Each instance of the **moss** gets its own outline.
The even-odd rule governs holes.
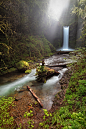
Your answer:
[[[26,70],[25,73],[28,74],[32,71],[30,70]]]
[[[25,71],[28,67],[29,69],[29,63],[25,61],[22,60],[20,61],[16,64],[17,69],[20,70]]]
[[[0,68],[0,75],[7,74],[5,73],[10,73],[16,71],[17,69],[13,67],[13,68],[8,69],[6,68],[2,69],[2,71]]]

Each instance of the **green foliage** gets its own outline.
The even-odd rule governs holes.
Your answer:
[[[10,54],[9,50],[10,52],[10,48],[11,50],[12,48],[4,43],[0,43],[0,67],[3,67],[1,68],[0,69],[1,73],[5,67],[6,70],[7,68],[6,62],[5,62],[3,57],[5,57],[9,58]]]
[[[48,116],[52,116],[51,112],[50,115],[47,110],[48,109],[43,109],[45,116],[50,117]]]
[[[28,117],[26,118],[31,117],[33,116],[32,112],[34,111],[30,110],[30,112],[26,112],[24,113],[24,117]]]
[[[47,123],[49,123],[52,116],[52,114],[50,113],[48,113],[47,109],[43,109],[45,116],[44,114],[43,119],[44,121],[40,123],[39,124],[39,129],[40,129],[40,127],[44,129],[49,129],[49,124]]]
[[[42,66],[42,65],[38,67],[37,66],[36,73],[37,77],[37,81],[39,81],[40,83],[40,81],[45,83],[46,81],[46,76],[48,72],[48,70],[44,67],[46,66]]]
[[[17,43],[15,44],[16,43],[12,43],[12,47],[8,47],[8,46],[4,44],[4,47],[1,43],[0,45],[1,45],[0,49],[1,57],[3,53],[4,55],[3,54],[4,58],[1,61],[2,66],[1,64],[1,66],[9,68],[10,67],[16,66],[16,63],[22,60],[24,60],[28,62],[29,59],[30,63],[32,61],[37,61],[39,57],[41,59],[45,56],[49,56],[53,53],[51,52],[55,52],[55,50],[53,46],[43,37],[42,38],[39,36],[29,36],[25,35],[27,36],[22,35],[20,40],[18,42],[18,37],[15,42]],[[5,53],[8,53],[9,51],[9,56]],[[45,42],[42,40],[45,39]],[[5,49],[6,47],[6,51]],[[3,74],[3,71],[2,72]]]
[[[82,100],[82,105],[86,105],[86,97],[83,97]]]
[[[71,125],[71,128],[75,128],[77,129],[80,128],[78,129],[85,128],[86,128],[86,126],[85,122],[86,118],[83,114],[84,113],[79,112],[77,113],[73,112],[71,116],[72,120],[69,121]]]
[[[86,35],[86,0],[77,0],[77,6],[74,6],[73,10],[72,8],[72,13],[75,14],[80,18],[81,18],[81,22],[83,23],[82,32],[81,37],[80,35],[80,40],[83,41],[84,47],[86,44],[86,39],[85,41]]]
[[[1,54],[0,55],[3,55],[7,53],[9,55],[9,50],[12,49],[10,46],[6,45],[5,43],[0,43],[0,48],[2,48],[3,49],[3,47],[5,47],[7,51],[1,52]],[[1,46],[1,45],[3,45]],[[4,46],[2,47],[2,46]]]
[[[48,52],[49,55],[53,55],[51,54],[55,52],[55,49],[51,43],[46,39],[44,35],[43,36],[42,34],[41,39],[43,42],[43,47],[45,51],[44,50],[44,54],[46,57]]]
[[[35,1],[31,0],[25,1],[27,0],[17,0],[13,1],[9,0],[5,1],[6,0],[1,0],[0,4],[0,8],[1,12],[0,17],[1,21],[0,22],[0,47],[1,45],[1,44],[5,46],[1,47],[0,48],[0,56],[4,55],[3,59],[2,57],[0,63],[2,68],[6,67],[8,68],[14,66],[17,61],[23,60],[27,61],[31,59],[31,60],[35,61],[39,58],[43,58],[45,56],[49,56],[53,53],[51,52],[55,52],[55,49],[50,43],[44,36],[41,36],[44,33],[41,31],[45,31],[43,26],[45,26],[47,23],[46,24],[42,21],[45,21],[43,20],[46,14],[46,10],[48,5],[47,1],[41,1],[37,0]],[[41,22],[44,25],[42,26]],[[7,55],[9,52],[9,58],[8,55]],[[40,36],[36,36],[38,35],[40,35]],[[2,72],[3,74],[3,69]],[[34,34],[35,36],[33,36]],[[43,19],[40,19],[41,18]]]
[[[77,0],[77,6],[74,6],[72,13],[74,13],[81,17],[82,19],[85,18],[86,14],[85,15],[86,9],[86,0],[78,0],[80,1]]]
[[[39,123],[39,126],[43,126],[43,123]]]
[[[55,52],[55,49],[47,39],[43,36],[39,37],[41,36],[28,36],[27,41],[26,39],[27,43],[27,46],[29,50],[30,54],[31,52],[30,56],[35,57],[33,56],[39,57],[48,56],[52,54],[52,52]]]
[[[3,17],[0,15],[3,20],[0,21],[0,32],[2,32],[5,36],[8,42],[9,42],[9,34],[12,35],[13,35],[13,31],[12,31],[10,23],[8,23],[7,19],[6,21],[6,16]]]
[[[45,72],[47,72],[47,70],[43,68],[45,67],[41,65],[37,68],[37,72],[39,73],[40,71],[40,73]]]
[[[6,67],[2,67],[4,68],[0,68],[0,73],[1,71],[0,75],[1,75],[12,72],[16,71],[17,69],[13,67],[13,68],[6,69],[8,68]]]
[[[28,123],[30,125],[27,127],[31,129],[35,127],[34,126],[33,124],[34,124],[33,120],[29,120]]]
[[[84,96],[86,93],[86,80],[80,80],[78,81],[79,85],[79,88],[77,90],[77,94],[80,96]]]
[[[11,117],[8,111],[10,106],[14,106],[13,105],[12,103],[14,99],[12,97],[8,97],[8,98],[3,97],[1,98],[0,99],[0,125],[1,129],[9,129],[10,128],[11,129],[15,127],[14,122],[13,124],[14,120],[12,116]]]
[[[26,112],[24,113],[24,117],[27,118],[29,117],[30,118],[33,116],[33,111],[31,109],[30,112]],[[27,127],[31,129],[34,128],[34,124],[33,126],[34,122],[34,121],[30,119],[28,122],[26,122],[30,125]]]

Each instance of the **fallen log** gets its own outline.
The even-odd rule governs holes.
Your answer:
[[[39,103],[42,108],[43,106],[43,105],[40,100],[37,96],[28,85],[27,88],[32,94],[38,102]]]

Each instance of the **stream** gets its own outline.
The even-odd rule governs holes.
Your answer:
[[[16,73],[6,78],[7,77],[0,78],[0,96],[14,96],[14,94],[19,93],[20,95],[20,90],[21,92],[24,88],[24,90],[26,89],[27,91],[27,85],[29,85],[34,92],[39,98],[43,104],[43,108],[45,108],[49,110],[52,106],[53,102],[53,100],[56,94],[61,90],[61,85],[60,87],[59,81],[62,77],[65,72],[66,70],[67,72],[67,68],[59,68],[58,72],[61,73],[57,76],[54,76],[47,80],[46,83],[38,83],[36,80],[36,75],[35,77],[36,69],[32,69],[31,73],[29,74],[25,74],[19,73],[21,74]],[[61,56],[58,55],[50,57],[46,59],[45,60],[45,65],[49,65],[50,63],[50,65],[60,63],[64,63],[65,61],[65,57],[69,58],[69,55],[67,54],[63,54],[65,55],[59,55]],[[15,78],[14,80],[12,79]]]

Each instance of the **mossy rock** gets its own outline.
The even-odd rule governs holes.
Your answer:
[[[29,63],[25,61],[22,60],[20,61],[16,64],[17,69],[20,71],[24,71],[28,69],[29,69]]]
[[[49,68],[45,66],[40,66],[36,69],[37,81],[40,82],[46,82],[46,80],[55,75],[59,75],[59,72],[58,72],[53,69]]]
[[[26,70],[25,73],[27,74],[31,73],[31,68],[30,70]]]

